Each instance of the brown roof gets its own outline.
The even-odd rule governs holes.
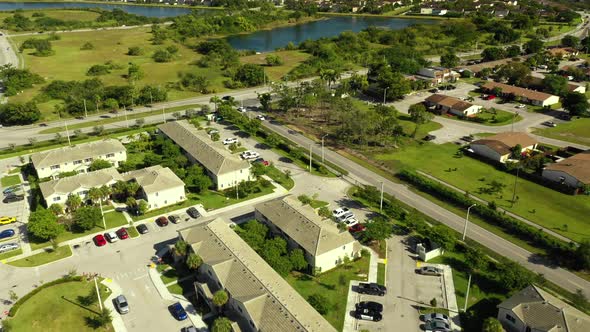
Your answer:
[[[570,175],[575,178],[579,181],[585,184],[590,184],[590,150],[577,154],[560,162],[549,165],[544,169],[555,171],[560,171]]]
[[[463,111],[474,105],[472,103],[466,102],[454,97],[438,94],[434,94],[427,98],[426,97],[426,101],[431,103],[448,107],[454,110]]]
[[[484,139],[477,140],[471,143],[473,145],[485,145],[487,146],[501,155],[507,154],[511,152],[510,149],[515,146],[519,144],[524,148],[525,147],[537,144],[537,141],[535,140],[527,134],[522,132],[504,132],[493,136],[488,137]]]
[[[536,91],[523,88],[501,83],[495,82],[488,82],[481,87],[485,90],[492,90],[497,87],[501,89],[502,94],[511,94],[520,97],[524,97],[529,100],[544,101],[553,96],[552,95],[541,92]]]
[[[446,98],[447,98],[447,96],[440,94],[434,94],[425,99],[425,101],[438,104],[438,103]]]

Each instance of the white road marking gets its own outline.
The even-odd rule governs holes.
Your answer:
[[[147,276],[147,274],[146,274],[139,276],[133,279],[133,280],[137,280],[143,278]]]

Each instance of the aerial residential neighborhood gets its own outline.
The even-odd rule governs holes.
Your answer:
[[[0,332],[43,331],[319,332],[330,331],[357,332],[586,332],[590,327],[590,2],[574,0],[384,1],[227,1],[143,1],[5,2],[0,9]]]

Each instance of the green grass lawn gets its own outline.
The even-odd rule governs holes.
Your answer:
[[[21,11],[21,14],[26,17],[33,20],[36,18],[32,18],[32,14],[42,12],[46,18],[50,18],[62,20],[67,21],[78,21],[93,22],[95,26],[108,26],[113,25],[116,21],[102,22],[96,22],[96,20],[100,15],[99,13],[91,11],[86,10],[52,9],[45,9],[41,10],[29,10]],[[12,17],[15,13],[5,12],[0,12],[0,22],[3,22],[5,18]],[[5,30],[12,33],[23,33],[26,31],[14,31],[7,29]],[[4,25],[0,25],[3,29],[4,29]]]
[[[175,269],[169,269],[161,273],[161,279],[165,285],[172,282],[178,280],[179,275]]]
[[[16,249],[18,250],[14,250],[0,254],[0,261],[4,260],[5,259],[16,256],[22,254],[22,249]]]
[[[170,293],[179,295],[183,295],[183,290],[181,286],[177,284],[174,284],[167,287],[170,292]]]
[[[386,268],[386,264],[382,263],[378,263],[378,268],[377,283],[381,285],[385,285],[385,279],[386,275],[385,274]]]
[[[87,325],[86,321],[87,317],[95,317],[99,312],[99,307],[97,302],[89,306],[83,306],[79,301],[79,297],[87,296],[94,290],[94,282],[76,282],[74,281],[66,283],[55,285],[42,290],[24,303],[18,311],[15,317],[8,320],[11,327],[10,331],[15,332],[27,332],[37,330],[41,327],[43,331],[50,332],[77,331],[75,332],[92,332],[97,330]],[[110,290],[103,285],[99,284],[101,296],[103,300],[110,294]],[[115,331],[109,323],[105,328],[101,328],[100,331],[109,332]]]
[[[552,128],[538,129],[533,130],[535,134],[547,137],[570,142],[585,145],[590,145],[590,118],[580,118],[582,119],[577,119],[567,122],[562,122],[557,126]]]
[[[64,258],[71,256],[72,252],[70,247],[71,246],[68,245],[59,247],[54,251],[51,249],[46,249],[52,251],[47,251],[14,261],[7,263],[7,264],[18,267],[30,267],[39,266],[45,264]]]
[[[286,189],[289,190],[293,188],[295,184],[293,179],[289,176],[288,176],[283,172],[278,169],[273,165],[271,165],[266,168],[266,175],[273,179],[276,182],[282,186]]]
[[[134,238],[139,237],[139,233],[135,227],[127,227],[126,229],[128,234],[130,238]]]
[[[319,200],[312,200],[310,204],[311,207],[315,209],[317,209],[321,207],[328,206],[329,204],[328,202]]]
[[[327,314],[323,315],[337,330],[342,330],[346,313],[346,308],[347,296],[349,288],[349,284],[350,280],[355,280],[366,281],[366,277],[358,275],[367,275],[369,267],[369,257],[363,257],[358,260],[353,262],[348,266],[342,266],[315,277],[296,272],[292,273],[285,278],[288,283],[302,296],[306,299],[311,295],[316,294],[321,294],[327,298],[330,310]]]
[[[515,176],[498,170],[492,166],[483,162],[467,157],[456,157],[457,146],[449,143],[441,145],[427,143],[419,147],[411,146],[403,148],[396,152],[386,153],[375,153],[372,157],[392,168],[398,170],[407,167],[421,170],[444,181],[454,185],[488,201],[495,201],[499,207],[506,209],[576,241],[580,241],[590,236],[586,223],[588,212],[590,208],[590,199],[585,195],[570,196],[521,178],[518,180],[517,189],[518,202],[512,208],[510,202]],[[490,195],[477,193],[479,188],[484,187],[493,180],[498,181],[506,186],[500,194]],[[567,231],[562,226],[568,224]],[[448,171],[456,168],[456,171]]]
[[[127,71],[128,61],[139,65],[146,75],[136,83],[139,88],[147,84],[151,84],[163,86],[178,80],[178,72],[192,72],[206,76],[211,83],[210,88],[217,91],[225,90],[223,83],[226,78],[222,76],[221,70],[213,68],[202,68],[191,64],[201,56],[180,43],[168,42],[164,45],[151,45],[151,39],[150,28],[135,28],[124,30],[101,30],[97,31],[62,34],[60,40],[51,42],[56,54],[46,57],[38,57],[31,54],[31,50],[25,50],[22,55],[27,68],[45,78],[48,83],[53,80],[83,80],[91,78],[85,75],[89,67],[109,61],[122,66],[122,69],[115,69],[109,74],[99,77],[107,85],[126,85],[127,81],[123,76]],[[151,57],[155,50],[167,47],[172,44],[176,45],[179,49],[177,58],[167,63],[156,63]],[[41,84],[26,91],[10,99],[15,102],[26,102],[36,96],[45,84]],[[54,112],[53,106],[55,101],[37,104],[42,112],[42,121],[56,120],[57,116]],[[169,90],[169,100],[173,100],[191,97],[198,94],[191,91],[173,89]],[[144,54],[139,56],[127,56],[128,47],[137,46],[144,50]],[[90,39],[95,48],[91,50],[83,51],[79,48]],[[31,36],[13,37],[15,44],[19,45]]]
[[[21,183],[19,175],[12,175],[8,176],[5,176],[0,179],[1,184],[4,188],[19,184]]]
[[[524,119],[518,114],[515,118],[515,113],[502,110],[496,109],[495,114],[488,110],[484,109],[483,108],[482,112],[478,113],[476,117],[484,122],[479,123],[483,125],[494,126],[501,126],[513,123],[513,118],[515,123]],[[474,122],[474,121],[469,120],[449,114],[443,116],[445,117],[456,120]]]
[[[283,60],[283,64],[279,66],[265,66],[265,72],[269,79],[275,81],[282,80],[284,76],[294,68],[310,57],[309,54],[299,51],[275,51],[273,52],[240,57],[240,63],[248,63],[266,65],[266,61],[265,59],[268,54],[273,54],[279,56]]]

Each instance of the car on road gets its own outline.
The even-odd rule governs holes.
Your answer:
[[[494,95],[489,95],[484,98],[486,100],[493,100],[497,97]]]
[[[349,212],[349,209],[345,207],[343,208],[338,208],[332,211],[332,213],[333,217],[338,218],[345,214],[345,213]]]
[[[428,91],[431,93],[435,93],[439,92],[439,89],[435,88],[431,89]]]
[[[223,96],[222,99],[222,100],[227,101],[232,100],[233,98],[232,96],[226,95],[227,96]]]
[[[265,121],[266,119],[264,115],[257,115],[256,118],[261,121]]]
[[[382,320],[382,314],[378,312],[373,311],[366,309],[362,309],[360,310],[356,310],[354,316],[356,319],[373,321],[377,322]]]
[[[236,109],[241,113],[245,113],[247,110],[245,107],[241,106]]]
[[[129,237],[127,230],[123,227],[116,231],[117,236],[122,240],[130,238]]]
[[[104,234],[105,238],[111,243],[118,241],[118,238],[116,233],[114,232],[109,232]]]
[[[195,218],[195,219],[200,217],[200,214],[198,210],[194,207],[189,207],[191,208],[187,209],[187,213],[190,217]]]
[[[359,223],[358,223],[350,227],[349,228],[349,232],[353,234],[361,232],[365,230],[366,228],[365,226]]]
[[[430,135],[426,135],[423,139],[425,141],[431,141],[437,138],[435,135],[434,135],[428,134]]]
[[[230,138],[227,138],[223,140],[223,144],[226,145],[237,143],[239,141],[235,138],[234,137]]]
[[[120,314],[124,314],[129,313],[129,305],[127,300],[125,296],[123,295],[118,295],[114,300],[115,305],[117,309]]]
[[[373,295],[384,296],[387,292],[386,286],[382,286],[376,283],[359,283],[357,290],[358,293],[363,294]]]
[[[3,199],[3,203],[11,203],[24,200],[24,195],[8,195]]]
[[[107,241],[104,236],[105,235],[99,234],[93,238],[93,240],[96,245],[96,246],[101,247],[107,244]]]
[[[162,216],[156,219],[156,223],[161,227],[167,226],[169,222],[167,217],[166,216]]]
[[[15,235],[15,231],[12,229],[7,229],[1,232],[0,233],[0,239],[10,238],[11,237]]]
[[[475,137],[474,137],[470,135],[471,136],[465,136],[461,137],[461,140],[468,142],[473,142],[475,139]]]
[[[526,108],[526,105],[522,104],[519,104],[514,107],[518,109],[522,109]]]
[[[431,321],[426,323],[425,322],[424,328],[425,332],[449,332],[451,331],[450,326],[449,324],[441,321]]]
[[[373,301],[361,301],[355,305],[356,310],[362,310],[366,309],[375,312],[379,312],[380,314],[383,310],[383,305],[380,303]]]
[[[19,244],[17,243],[6,243],[8,244],[4,244],[0,245],[0,253],[2,253],[17,249],[19,248]]]
[[[41,127],[45,127],[49,126],[45,123],[42,123],[38,125]]]
[[[259,153],[255,151],[247,150],[248,151],[244,151],[241,155],[242,158],[247,160],[250,159],[255,159],[260,157],[260,155]]]
[[[188,316],[186,312],[181,303],[177,302],[169,306],[170,311],[175,318],[180,321],[185,320],[189,317]]]
[[[423,316],[423,320],[426,322],[435,321],[441,321],[447,323],[449,323],[449,318],[447,315],[440,313],[428,313]]]
[[[443,272],[443,270],[439,268],[432,266],[424,266],[419,269],[416,270],[416,273],[424,275],[437,276],[441,276]]]
[[[149,232],[148,226],[144,224],[140,224],[136,226],[137,231],[141,234],[145,234]]]
[[[251,163],[260,163],[264,165],[265,166],[269,166],[270,164],[270,162],[265,160],[262,158],[258,158],[256,159]]]
[[[0,225],[10,224],[16,222],[16,217],[9,217],[3,216],[1,217],[0,218]]]
[[[542,123],[544,125],[550,127],[556,127],[557,125],[557,124],[551,121],[546,121]]]

